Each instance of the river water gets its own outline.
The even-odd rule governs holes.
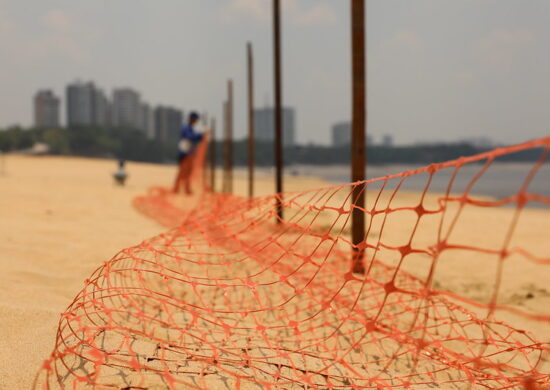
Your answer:
[[[475,182],[471,188],[470,194],[488,196],[499,199],[517,194],[525,183],[528,176],[535,166],[535,163],[501,163],[492,164]],[[344,183],[350,181],[350,167],[338,165],[330,166],[317,166],[301,165],[286,168],[288,172],[298,175],[316,176],[334,183]],[[550,162],[540,166],[527,188],[527,192],[550,197]],[[468,164],[460,169],[453,183],[451,193],[463,193],[475,177],[483,168],[484,164]],[[420,168],[420,165],[380,165],[367,167],[367,175],[368,179],[378,178]],[[453,175],[455,168],[451,167],[438,171],[434,176],[428,190],[432,192],[445,192]],[[401,189],[409,191],[424,191],[430,176],[426,173],[408,176],[402,184]],[[395,178],[388,181],[387,188],[395,188],[402,178]],[[531,202],[528,207],[546,207],[540,202]]]

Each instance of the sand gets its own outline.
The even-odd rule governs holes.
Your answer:
[[[52,350],[59,315],[82,286],[83,281],[103,261],[107,260],[119,250],[157,233],[160,229],[156,223],[139,215],[131,208],[131,198],[144,192],[148,186],[159,180],[169,180],[174,170],[169,167],[133,164],[129,165],[131,176],[128,187],[114,187],[110,173],[116,169],[113,161],[72,158],[32,157],[8,156],[5,161],[4,174],[0,175],[0,235],[2,239],[0,246],[0,283],[2,287],[0,302],[1,333],[0,348],[3,352],[0,367],[0,389],[28,389],[37,370]]]
[[[0,282],[3,290],[0,296],[0,351],[0,389],[29,389],[36,372],[53,347],[59,315],[82,287],[83,281],[100,265],[120,250],[157,234],[163,230],[157,223],[137,213],[130,203],[134,197],[143,193],[152,185],[170,185],[176,167],[135,163],[127,164],[130,175],[127,187],[114,186],[111,175],[117,163],[108,160],[76,158],[7,156],[0,171],[0,251]],[[501,303],[529,312],[549,315],[550,309],[550,266],[531,263],[512,258],[506,265]],[[435,279],[439,289],[456,293],[480,302],[486,302],[494,285],[495,259],[471,258],[454,254],[439,269]],[[460,236],[456,239],[477,242],[481,236],[485,245],[496,248],[502,240],[502,229],[510,220],[513,209],[488,209],[467,214],[463,219],[466,225],[457,230]],[[539,256],[549,257],[550,210],[529,209],[524,212],[514,242],[518,246],[531,248]],[[550,341],[549,323],[529,321],[501,312],[501,317],[535,332],[541,341]],[[317,178],[287,177],[285,190],[292,191],[322,187],[329,184]],[[385,229],[394,232],[396,242],[400,241],[399,234],[409,232],[408,215],[394,220]],[[273,182],[268,174],[257,176],[256,195],[266,195],[273,192]],[[235,193],[244,194],[246,190],[245,173],[236,172]],[[427,267],[415,265],[412,261],[405,265],[408,270],[421,276]],[[420,195],[403,191],[399,200],[406,203]],[[418,236],[419,243],[434,233],[426,226],[426,232]]]
[[[52,351],[59,316],[82,287],[85,279],[103,262],[109,259],[120,250],[157,234],[164,229],[155,222],[137,213],[132,206],[132,199],[136,196],[145,193],[150,186],[171,184],[176,171],[174,166],[128,163],[129,179],[126,187],[115,186],[111,176],[116,168],[116,162],[111,160],[55,157],[4,156],[0,166],[0,290],[0,352],[0,389],[29,389],[39,367]],[[314,188],[327,183],[314,179],[299,180],[291,178],[287,188],[294,191],[301,187]],[[269,194],[273,187],[267,177],[259,175],[258,194]],[[243,193],[246,187],[243,174],[238,172],[234,190]]]

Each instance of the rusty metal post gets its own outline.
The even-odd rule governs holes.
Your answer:
[[[230,78],[227,85],[227,101],[225,105],[225,129],[226,131],[224,145],[224,181],[223,192],[229,194],[233,193],[233,83]]]
[[[247,55],[248,87],[248,194],[249,198],[254,198],[254,179],[255,157],[255,144],[254,112],[254,85],[252,44],[248,42],[247,47]]]
[[[215,192],[215,180],[216,158],[216,143],[215,145],[216,139],[216,122],[214,118],[211,119],[210,138],[210,145],[209,149],[210,159],[210,188],[212,192]]]
[[[282,96],[281,73],[281,60],[280,17],[280,0],[273,0],[273,38],[274,60],[274,98],[275,108],[274,115],[275,137],[275,159],[276,177],[277,209],[278,222],[281,222],[283,218],[282,194],[283,190],[283,142],[282,119]]]
[[[365,142],[366,134],[366,73],[365,50],[365,0],[351,0],[352,73],[352,131],[351,152],[352,170],[351,174],[353,182],[365,180],[366,170]],[[354,206],[352,214],[352,241],[354,245],[352,257],[352,272],[365,273],[363,261],[365,253],[363,242],[365,238],[365,214],[362,210],[365,206],[365,185],[358,185],[353,188],[352,201]]]
[[[202,185],[204,189],[205,192],[209,191],[208,190],[207,178],[208,170],[208,155],[211,151],[207,150],[207,154],[203,162],[202,173]],[[202,123],[204,132],[205,131],[207,131],[208,121],[208,114],[209,113],[205,112],[201,114]]]
[[[223,150],[222,159],[222,193],[227,193],[228,189],[228,166],[227,162],[228,154],[228,103],[226,99],[223,104],[223,141],[222,152]]]
[[[229,79],[228,86],[228,129],[229,134],[228,145],[228,163],[229,183],[228,192],[232,194],[233,192],[233,113],[234,109],[233,90],[233,81]]]

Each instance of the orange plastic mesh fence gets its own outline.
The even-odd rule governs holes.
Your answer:
[[[545,289],[550,267],[549,231],[550,186],[547,181],[550,137],[474,156],[364,182],[284,194],[285,220],[276,224],[276,195],[250,199],[205,192],[194,209],[186,209],[184,200],[159,187],[134,201],[138,210],[171,228],[133,247],[124,249],[92,274],[60,320],[54,351],[37,376],[35,388],[154,389],[259,389],[468,388],[550,388],[550,293]],[[365,274],[350,273],[352,246],[349,238],[352,189],[359,186],[367,192],[366,222],[367,236],[360,245],[365,251]],[[516,153],[538,153],[538,163],[508,165],[504,171],[499,162]],[[197,172],[203,165],[205,147],[197,156]],[[487,189],[500,192],[494,196],[479,195]]]

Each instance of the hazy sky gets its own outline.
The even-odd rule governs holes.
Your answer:
[[[133,86],[151,103],[172,104],[186,109],[206,110],[219,119],[228,76],[235,80],[235,131],[237,136],[245,135],[245,43],[252,40],[256,57],[256,99],[259,106],[272,102],[272,74],[270,0],[0,0],[0,126],[18,123],[29,126],[32,116],[31,97],[38,88],[51,88],[64,99],[65,84],[76,79],[93,80],[108,91],[117,86]],[[550,0],[367,0],[368,94],[368,132],[378,138],[385,133],[392,133],[398,143],[487,136],[505,144],[550,134]],[[297,109],[297,141],[324,143],[330,141],[330,124],[350,118],[350,84],[349,0],[283,0],[283,49],[284,103]]]

